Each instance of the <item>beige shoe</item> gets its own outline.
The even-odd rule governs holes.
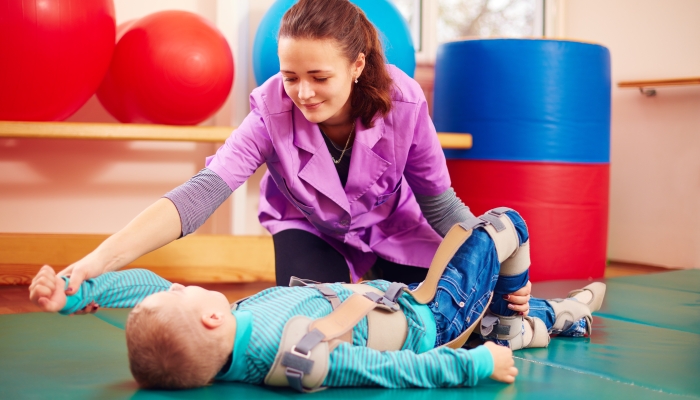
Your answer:
[[[590,300],[586,302],[582,301],[584,299],[577,299],[577,300],[586,304],[591,312],[598,311],[601,307],[606,290],[606,284],[601,282],[594,282],[584,287],[584,288],[571,291],[568,295],[568,298],[585,297],[589,297],[590,295]],[[586,294],[585,292],[590,292],[590,294]]]
[[[602,304],[606,289],[606,285],[601,282],[594,282],[581,289],[570,292],[568,297],[564,299],[555,299],[547,300],[552,307],[555,313],[555,322],[550,332],[553,334],[559,334],[569,329],[575,323],[584,317],[586,321],[586,335],[590,336],[592,328],[592,312],[599,310]]]

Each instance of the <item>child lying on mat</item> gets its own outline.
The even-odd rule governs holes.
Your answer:
[[[486,377],[511,384],[517,374],[511,351],[529,347],[547,347],[550,333],[565,336],[586,336],[591,331],[591,312],[599,309],[605,290],[605,284],[595,282],[583,289],[571,292],[566,299],[550,300],[529,298],[529,315],[512,311],[506,298],[524,288],[529,293],[528,269],[529,261],[527,229],[519,214],[511,210],[496,209],[469,224],[455,225],[440,247],[425,282],[404,288],[382,280],[368,281],[361,285],[313,284],[297,281],[301,286],[270,288],[230,306],[223,294],[198,287],[173,284],[148,271],[134,270],[107,273],[83,283],[77,294],[65,296],[68,278],[57,276],[51,267],[43,267],[30,285],[30,299],[48,312],[74,313],[93,303],[103,307],[134,307],[127,320],[126,332],[130,369],[138,384],[145,388],[181,389],[203,386],[215,380],[290,386],[305,391],[323,386],[443,387],[472,386]],[[364,302],[368,298],[388,309],[400,309],[402,316],[381,327],[372,321],[400,314],[377,309],[351,323],[347,336],[340,334],[329,340],[326,328],[310,329],[307,321],[326,321],[342,314],[358,298]],[[470,350],[459,348],[475,327],[487,343]],[[321,331],[327,338],[314,341],[308,338]],[[294,331],[293,323],[301,322],[304,329]],[[330,322],[341,325],[345,322],[342,316]],[[361,295],[356,293],[377,292],[378,296]]]

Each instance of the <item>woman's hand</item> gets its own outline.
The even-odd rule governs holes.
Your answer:
[[[496,345],[495,343],[487,341],[484,345],[491,353],[494,363],[494,369],[490,378],[500,382],[509,383],[513,383],[518,373],[517,369],[514,365],[514,361],[512,355],[512,351],[507,347]]]
[[[524,287],[510,294],[502,296],[507,301],[511,304],[508,305],[509,309],[520,313],[523,315],[527,315],[529,311],[529,304],[531,289],[531,283],[529,280]]]
[[[59,272],[58,276],[64,276],[69,277],[69,286],[65,293],[68,295],[74,295],[79,289],[84,280],[95,278],[108,271],[106,269],[103,263],[97,261],[93,252]]]

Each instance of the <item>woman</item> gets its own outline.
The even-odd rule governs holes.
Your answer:
[[[274,237],[277,285],[287,285],[291,275],[324,282],[355,281],[366,275],[401,282],[422,281],[441,238],[452,225],[473,216],[452,191],[444,157],[419,84],[393,66],[386,65],[377,31],[361,10],[346,0],[301,0],[284,15],[279,32],[278,45],[281,71],[251,93],[251,113],[197,175],[162,198],[84,258],[61,272],[72,274],[71,289],[76,288],[82,280],[123,266],[140,256],[197,229],[215,209],[264,162],[269,169],[261,183],[259,219]],[[527,311],[527,293],[515,293],[516,311]]]

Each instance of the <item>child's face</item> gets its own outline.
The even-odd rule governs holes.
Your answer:
[[[230,310],[230,305],[227,298],[222,293],[214,291],[207,290],[197,286],[186,286],[174,283],[167,292],[160,292],[147,297],[141,304],[148,307],[155,306],[169,306],[180,304],[186,304],[196,311],[225,311]]]

